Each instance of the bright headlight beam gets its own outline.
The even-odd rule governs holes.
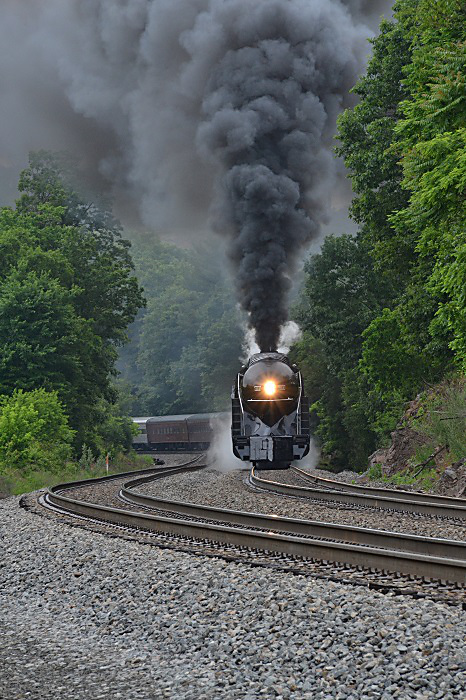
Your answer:
[[[274,381],[268,380],[270,381],[265,382],[264,386],[264,390],[267,395],[270,396],[274,395],[276,391],[276,385]]]

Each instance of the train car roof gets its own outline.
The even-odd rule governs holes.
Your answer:
[[[225,412],[217,412],[215,413],[193,414],[170,415],[168,416],[160,416],[150,417],[145,420],[148,422],[168,422],[184,420],[206,419],[219,418],[223,416],[230,415]]]
[[[148,418],[146,422],[155,422],[153,421],[161,422],[178,421],[182,420],[186,420],[189,416],[191,414],[182,414],[180,415],[155,416],[153,416]]]

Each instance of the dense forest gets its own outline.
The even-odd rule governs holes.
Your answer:
[[[106,202],[92,198],[82,185],[76,164],[67,154],[31,153],[29,167],[22,172],[18,186],[20,194],[15,207],[2,207],[0,213],[0,487],[27,488],[49,481],[67,466],[70,473],[103,461],[105,455],[129,449],[133,432],[130,415],[199,412],[224,409],[228,406],[232,378],[238,368],[245,321],[240,317],[230,283],[219,259],[205,246],[184,249],[162,242],[155,234],[125,233]]]
[[[296,316],[305,333],[293,352],[305,371],[307,389],[313,402],[313,417],[324,455],[334,467],[365,467],[368,455],[383,443],[402,415],[404,405],[421,391],[444,380],[455,382],[464,414],[465,396],[462,380],[466,366],[466,235],[465,228],[466,140],[465,117],[465,5],[459,0],[399,0],[395,5],[393,21],[383,21],[365,74],[353,90],[360,99],[355,107],[344,112],[339,119],[337,153],[345,159],[355,194],[350,213],[359,226],[357,236],[327,237],[319,254],[307,261],[305,286]]]
[[[411,400],[445,385],[454,410],[451,424],[464,419],[466,352],[466,256],[465,201],[466,168],[464,4],[459,0],[397,0],[392,21],[383,20],[365,73],[354,88],[358,103],[339,117],[336,153],[343,158],[353,185],[352,217],[359,227],[356,235],[327,236],[319,253],[306,260],[303,285],[291,312],[304,333],[290,352],[302,370],[311,404],[312,425],[326,464],[332,469],[365,469],[369,455],[385,443]],[[127,449],[132,440],[129,416],[222,410],[228,406],[230,383],[238,367],[245,320],[239,313],[228,275],[210,247],[179,248],[148,233],[124,232],[107,203],[87,194],[76,178],[76,167],[66,156],[40,152],[31,155],[29,167],[21,174],[17,206],[0,209],[0,477],[13,478],[18,471],[59,472],[65,463]]]

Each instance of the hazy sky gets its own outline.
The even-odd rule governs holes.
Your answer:
[[[212,9],[222,3],[205,0],[28,0],[2,0],[0,12],[0,204],[11,204],[15,197],[19,171],[27,164],[27,151],[42,148],[57,150],[65,148],[78,156],[92,186],[109,188],[113,191],[120,216],[131,224],[141,219],[145,226],[172,233],[179,238],[205,226],[212,195],[212,168],[199,158],[195,146],[200,99],[210,62],[219,59],[209,41],[204,63],[199,58],[199,47],[186,47],[187,36],[196,24],[197,36]],[[345,0],[357,30],[368,36],[377,26],[382,12],[389,13],[392,2],[368,0]],[[347,230],[350,225],[346,215],[350,189],[341,170],[334,184],[329,211],[332,221],[322,229]],[[340,4],[335,0],[303,0],[302,6]],[[370,49],[368,44],[357,48],[361,66]],[[213,34],[218,43],[221,33]]]

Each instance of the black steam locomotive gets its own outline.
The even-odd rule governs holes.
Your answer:
[[[257,469],[288,469],[292,460],[303,458],[309,451],[310,441],[309,408],[308,400],[304,395],[301,374],[296,365],[292,365],[286,355],[276,352],[254,354],[238,374],[232,390],[232,432],[233,452],[239,459],[252,462]]]

